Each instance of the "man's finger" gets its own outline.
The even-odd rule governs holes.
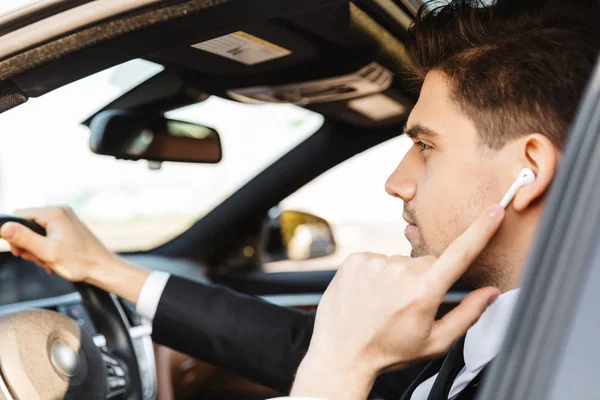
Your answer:
[[[450,287],[463,275],[473,261],[482,251],[496,232],[504,218],[505,213],[503,208],[499,205],[493,205],[482,214],[453,242],[448,247],[432,265],[428,272],[434,276],[434,281],[439,281],[441,284],[440,290],[445,294]]]
[[[7,222],[0,228],[0,237],[4,239],[13,247],[17,247],[20,249],[30,253],[36,257],[45,261],[52,260],[54,253],[54,243],[49,239],[34,232],[28,228],[21,224],[13,222]]]
[[[460,304],[447,314],[441,319],[435,322],[430,339],[431,346],[434,353],[440,352],[444,352],[459,338],[464,335],[471,326],[477,322],[477,321],[490,304],[500,295],[500,291],[496,288],[492,287],[485,287],[472,292],[463,299]]]

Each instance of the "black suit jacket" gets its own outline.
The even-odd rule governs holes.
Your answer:
[[[153,340],[159,343],[236,373],[287,394],[291,388],[296,371],[309,346],[316,314],[277,306],[252,296],[245,295],[218,285],[207,285],[172,276],[169,280],[161,297],[153,323]],[[381,375],[375,382],[372,392],[373,397],[394,400],[409,400],[413,390],[422,382],[438,372],[442,359],[415,364],[404,370]],[[476,380],[454,400],[473,400],[478,380]]]

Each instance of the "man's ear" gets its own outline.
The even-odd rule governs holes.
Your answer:
[[[541,134],[530,134],[518,141],[517,148],[523,163],[521,167],[527,167],[533,170],[536,176],[535,182],[531,185],[523,186],[517,193],[513,201],[513,207],[518,211],[523,211],[534,202],[542,197],[549,188],[556,171],[560,157],[560,150],[550,139]]]

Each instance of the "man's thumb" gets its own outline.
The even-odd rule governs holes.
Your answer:
[[[51,250],[51,244],[48,239],[38,234],[21,224],[13,222],[6,222],[0,229],[0,237],[6,240],[10,245],[18,247],[29,252],[36,257],[44,261],[51,261],[52,257]]]

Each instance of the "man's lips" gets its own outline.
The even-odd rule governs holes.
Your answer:
[[[403,214],[403,218],[408,224],[405,229],[404,235],[408,238],[410,235],[415,234],[418,229],[417,225],[409,218],[404,215]]]
[[[403,214],[403,219],[410,225],[416,226],[416,224],[409,218],[404,215]]]
[[[416,232],[418,231],[418,227],[416,225],[412,225],[410,224],[406,226],[404,233],[407,238],[412,235],[417,233]]]

